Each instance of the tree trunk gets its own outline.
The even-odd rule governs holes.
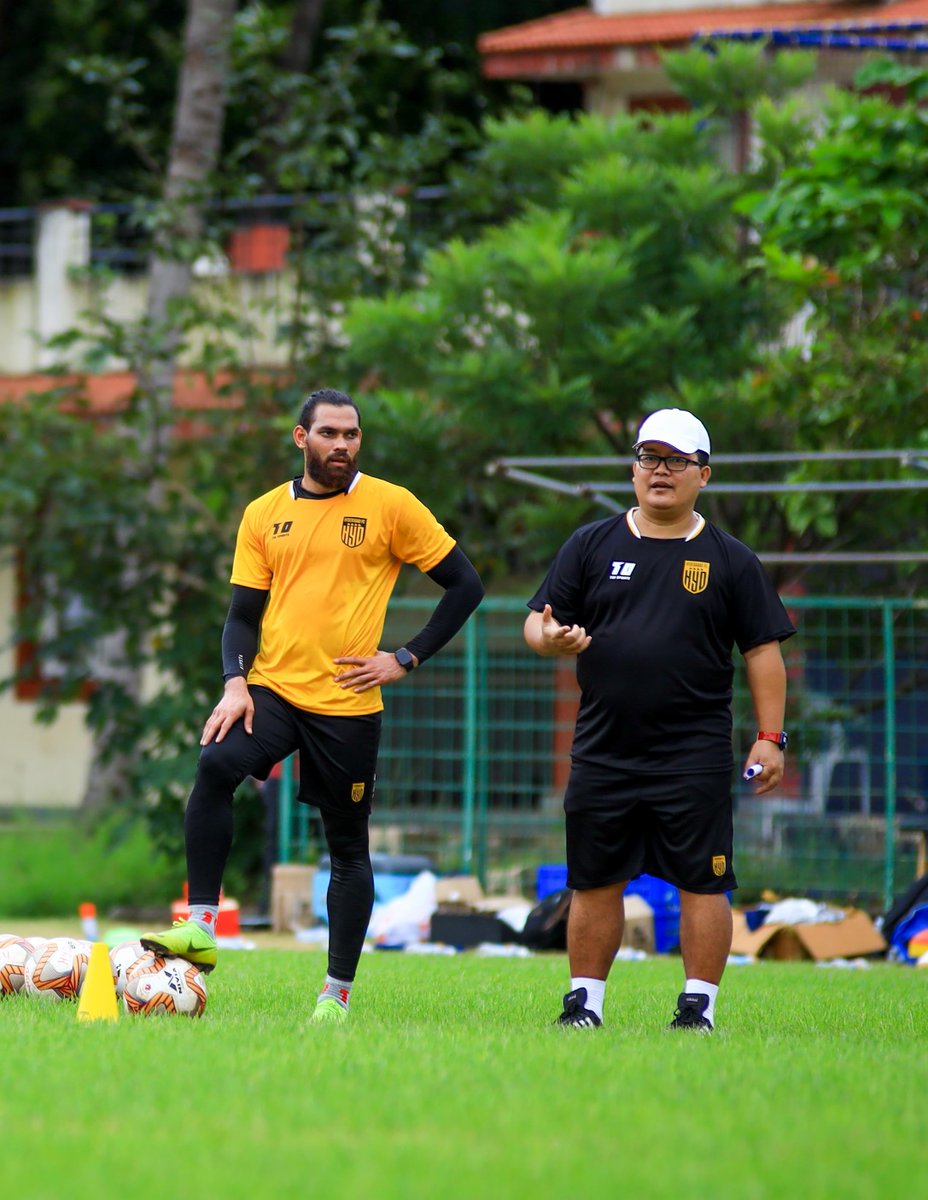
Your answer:
[[[167,219],[162,222],[151,260],[147,306],[147,339],[151,354],[138,366],[138,395],[146,416],[141,437],[142,459],[151,475],[150,502],[158,504],[172,434],[174,380],[180,335],[174,309],[191,289],[191,250],[201,238],[204,229],[203,206],[209,181],[218,164],[225,111],[225,92],[228,73],[230,32],[238,0],[189,0],[169,159],[163,192]],[[84,810],[95,810],[123,794],[135,747],[116,747],[113,723],[106,720],[94,733],[92,759],[82,804]],[[102,680],[118,683],[137,700],[141,700],[141,674],[128,663],[122,638],[116,637],[99,673]],[[130,534],[126,547],[125,581],[130,588],[140,573],[138,555],[134,553]]]
[[[281,65],[284,70],[294,72],[305,72],[309,65],[313,48],[318,32],[326,0],[297,0],[291,22],[290,39],[281,56]]]
[[[169,216],[157,238],[151,262],[147,315],[154,352],[139,373],[139,390],[151,415],[147,446],[153,466],[162,467],[170,440],[173,421],[173,387],[179,331],[172,321],[172,305],[189,294],[192,276],[189,249],[202,237],[204,190],[218,163],[225,109],[225,92],[229,63],[229,38],[237,0],[189,0],[182,63],[163,198]]]

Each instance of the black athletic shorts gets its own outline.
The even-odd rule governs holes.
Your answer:
[[[255,706],[252,735],[246,734],[242,721],[237,722],[212,752],[232,756],[242,780],[249,775],[265,779],[274,765],[294,752],[299,752],[300,778],[298,798],[301,802],[340,812],[370,813],[376,779],[376,768],[382,721],[382,712],[352,716],[336,716],[310,713],[294,706],[264,686],[249,686]]]
[[[580,891],[605,886],[648,872],[686,891],[702,894],[722,893],[738,887],[732,866],[733,832],[730,773],[698,775],[645,775],[612,770],[583,763],[573,763],[565,797],[568,886]]]

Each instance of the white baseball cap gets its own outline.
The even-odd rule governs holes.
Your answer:
[[[688,411],[676,408],[660,409],[649,415],[641,424],[635,444],[636,449],[645,441],[661,442],[683,453],[705,452],[708,456],[711,452],[709,435],[701,421]]]

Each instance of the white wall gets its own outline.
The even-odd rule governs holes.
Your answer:
[[[51,725],[35,723],[36,703],[16,700],[13,690],[5,690],[0,695],[0,807],[46,808],[51,807],[72,808],[78,806],[83,794],[91,756],[91,741],[84,723],[85,706],[80,703],[64,705],[57,720]],[[0,622],[6,633],[9,614],[14,611],[15,593],[15,574],[11,568],[0,568]],[[12,673],[14,662],[12,649],[4,646],[0,652],[0,675],[7,677]]]
[[[106,283],[93,282],[80,270],[88,265],[90,253],[90,226],[88,213],[65,207],[44,209],[37,218],[35,271],[31,278],[0,279],[0,375],[30,375],[70,360],[61,351],[47,349],[42,342],[79,325],[87,326],[84,314],[95,311],[121,321],[141,320],[145,313],[147,281],[145,274],[113,274]],[[287,362],[288,348],[277,341],[277,326],[295,289],[290,271],[251,274],[231,271],[205,274],[195,280],[194,291],[205,305],[226,306],[246,317],[254,325],[253,336],[241,339],[238,349],[245,365],[273,365]],[[130,364],[114,360],[96,369],[115,371],[128,369]],[[72,353],[70,361],[79,368],[79,348]]]

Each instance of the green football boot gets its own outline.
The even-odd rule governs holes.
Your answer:
[[[311,1024],[342,1024],[348,1020],[348,1009],[331,997],[326,997],[318,1001],[310,1020]]]
[[[216,939],[200,925],[191,921],[175,921],[171,929],[160,932],[144,933],[139,940],[144,948],[162,956],[179,957],[197,965],[203,973],[209,973],[216,967],[218,952]]]

